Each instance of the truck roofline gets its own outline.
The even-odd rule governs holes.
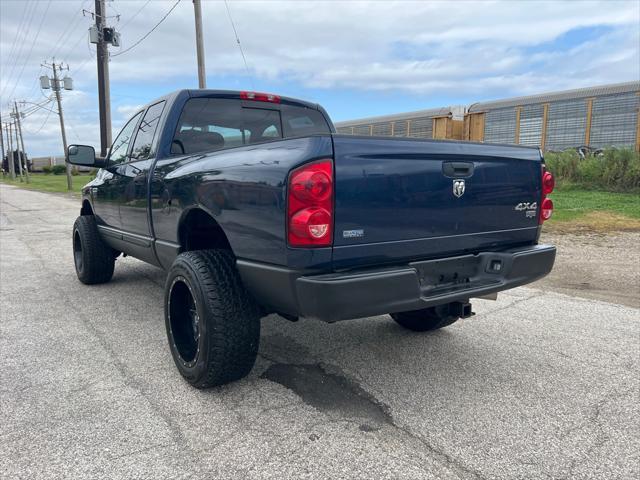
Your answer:
[[[146,103],[141,109],[152,105],[164,100],[168,101],[185,93],[191,98],[208,97],[215,97],[236,99],[241,100],[240,94],[243,90],[202,89],[179,89],[170,93],[154,99]],[[323,111],[323,108],[319,104],[306,101],[291,97],[274,94],[280,98],[280,104],[284,104],[307,107],[316,110]]]

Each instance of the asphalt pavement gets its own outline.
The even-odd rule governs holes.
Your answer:
[[[79,200],[0,185],[0,476],[4,478],[121,478],[320,479],[359,478],[419,479],[640,478],[640,309],[559,294],[547,289],[520,288],[501,294],[497,302],[478,300],[473,303],[477,315],[436,333],[418,334],[405,331],[385,316],[328,324],[303,319],[295,324],[274,315],[263,319],[259,359],[250,377],[234,384],[204,391],[193,389],[178,375],[166,343],[162,305],[164,272],[132,258],[118,258],[112,283],[91,287],[79,284],[73,269],[70,229],[79,210]]]

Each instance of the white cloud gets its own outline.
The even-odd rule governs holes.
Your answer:
[[[116,108],[117,113],[118,113],[123,117],[128,118],[138,111],[143,107],[143,104],[132,105],[126,104],[125,105],[121,105]]]
[[[281,83],[285,95],[292,82],[311,89],[399,92],[415,100],[418,109],[424,99],[441,96],[479,99],[502,97],[636,79],[640,78],[640,5],[634,1],[574,1],[556,2],[526,1],[386,2],[328,1],[290,2],[228,1],[257,89],[263,81]],[[26,58],[47,2],[1,1],[0,6],[0,106],[6,114],[6,102],[11,98],[41,99],[36,79],[44,70],[39,63],[54,56],[70,64],[76,92],[63,92],[70,139],[98,143],[95,55],[85,36],[92,19],[80,12],[94,8],[91,1],[54,2],[30,58]],[[119,55],[152,27],[172,5],[173,1],[152,1],[130,22],[132,16],[144,5],[144,1],[108,1],[109,15],[121,14],[120,23],[109,19],[122,33],[123,47],[111,50],[113,133],[134,110],[160,92],[196,85],[196,76],[192,2],[184,0],[157,30],[129,52]],[[215,87],[216,76],[241,77],[239,88],[247,88],[244,67],[223,2],[204,2],[205,51],[210,85]],[[578,46],[536,49],[575,28],[606,26],[604,34]],[[28,141],[42,151],[60,152],[59,129],[52,114],[46,126]],[[45,117],[33,114],[27,129],[37,131]],[[25,4],[29,7],[21,25]],[[24,63],[22,78],[16,82]]]

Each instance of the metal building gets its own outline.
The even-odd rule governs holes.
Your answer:
[[[640,107],[640,81],[616,84],[493,101],[475,103],[466,108],[463,122],[456,119],[452,112],[455,107],[422,111],[336,123],[338,132],[365,135],[390,135],[389,130],[393,131],[394,136],[419,136],[405,134],[413,118],[421,118],[425,124],[431,118],[432,128],[425,127],[421,138],[444,138],[497,143],[511,143],[541,147],[545,150],[555,151],[584,146],[599,148],[607,146],[633,147],[640,152],[640,124],[638,120]],[[408,127],[400,127],[404,122]],[[439,120],[447,117],[447,121]]]

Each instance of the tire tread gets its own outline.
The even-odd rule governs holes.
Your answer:
[[[80,272],[76,267],[76,272],[80,281],[89,285],[109,282],[113,276],[115,263],[114,252],[102,239],[99,232],[94,215],[84,215],[78,217],[74,223],[73,236],[78,232],[82,246],[83,262],[83,268]]]

